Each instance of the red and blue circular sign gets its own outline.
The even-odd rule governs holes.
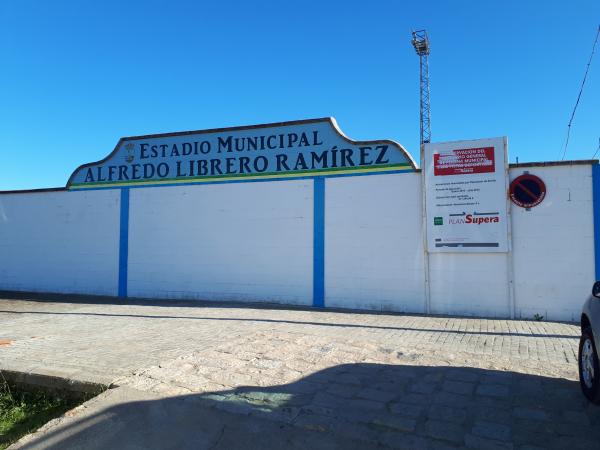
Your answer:
[[[544,199],[546,195],[546,185],[539,177],[529,174],[524,174],[512,180],[509,190],[509,195],[512,202],[518,206],[525,208],[531,208],[540,204]]]

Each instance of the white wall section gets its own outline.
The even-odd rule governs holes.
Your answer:
[[[508,317],[510,313],[509,307],[507,261],[507,254],[501,254],[481,253],[477,254],[453,253],[431,253],[429,257],[430,291],[431,312],[437,314],[449,314],[475,316]]]
[[[132,297],[183,298],[214,300],[265,301],[312,305],[313,191],[312,180],[290,181],[260,182],[132,189],[130,193],[128,294]]]
[[[107,295],[117,295],[119,232],[119,206],[120,198],[118,190],[74,192],[66,191],[0,195],[0,289]]]
[[[546,183],[547,191],[545,201],[528,211],[512,204],[514,272],[516,307],[516,318],[532,318],[536,313],[548,320],[579,320],[582,304],[589,295],[595,278],[592,179],[591,165],[544,166],[509,170],[511,180],[527,171],[538,176]]]
[[[425,312],[424,281],[424,257],[422,231],[420,175],[416,173],[404,174],[378,175],[327,179],[325,190],[326,205],[325,214],[325,306],[413,312]]]

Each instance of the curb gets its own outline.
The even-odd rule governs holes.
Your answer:
[[[22,388],[30,389],[32,388],[37,389],[51,393],[59,393],[64,396],[76,398],[89,398],[97,395],[114,386],[106,384],[78,380],[56,376],[43,374],[0,369],[0,382],[4,381]]]

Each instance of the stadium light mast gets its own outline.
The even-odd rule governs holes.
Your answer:
[[[412,31],[412,44],[420,59],[420,144],[429,143],[431,139],[430,116],[430,89],[428,63],[428,57],[430,52],[430,48],[428,36],[426,30]]]

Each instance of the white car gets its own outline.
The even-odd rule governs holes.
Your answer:
[[[598,353],[598,349],[600,346],[600,280],[593,284],[592,294],[585,303],[583,309],[581,319],[581,327],[582,333],[579,348],[579,369],[580,385],[585,396],[593,403],[600,404],[600,367]]]

